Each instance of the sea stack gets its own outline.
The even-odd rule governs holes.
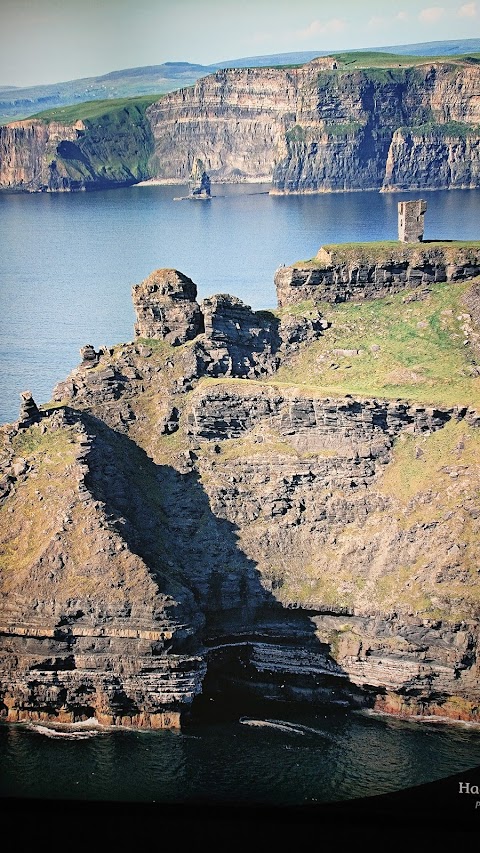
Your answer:
[[[211,199],[210,188],[210,179],[205,169],[205,166],[203,162],[200,158],[195,158],[189,180],[190,198],[199,199]]]

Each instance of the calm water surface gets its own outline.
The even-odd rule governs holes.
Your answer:
[[[322,243],[397,238],[397,201],[418,197],[419,193],[383,194],[375,192],[282,197],[268,195],[269,185],[216,186],[217,197],[208,203],[172,200],[186,192],[186,187],[147,186],[90,193],[15,195],[0,194],[0,423],[17,419],[20,391],[31,389],[38,403],[50,400],[52,387],[79,363],[78,349],[86,343],[98,346],[132,340],[134,316],[130,288],[158,267],[175,267],[191,277],[198,285],[200,299],[221,291],[236,295],[256,309],[276,306],[273,276],[278,267],[315,254]],[[425,238],[480,239],[480,191],[437,191],[425,194],[428,203]]]
[[[197,725],[185,733],[94,730],[80,735],[49,737],[41,727],[0,724],[0,796],[172,803],[205,802],[227,804],[293,806],[353,799],[387,793],[448,777],[453,774],[480,765],[480,733],[478,729],[441,724],[415,723],[361,716],[354,713],[328,716],[311,712],[302,715],[283,712],[281,721],[275,720],[269,725],[259,725],[266,717],[256,718],[254,726],[236,721]]]

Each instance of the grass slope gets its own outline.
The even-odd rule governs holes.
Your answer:
[[[405,294],[400,293],[387,298],[361,302],[349,302],[337,305],[323,304],[320,309],[331,325],[322,338],[292,356],[276,373],[273,383],[295,384],[313,391],[320,396],[340,396],[346,394],[364,397],[397,398],[437,405],[463,405],[480,406],[480,379],[476,374],[476,351],[479,335],[471,326],[469,317],[461,301],[462,296],[471,285],[467,283],[455,284],[437,283],[422,301],[404,302]],[[296,314],[310,306],[296,306]]]
[[[123,111],[135,109],[144,113],[147,107],[159,99],[159,94],[128,98],[97,100],[45,110],[36,114],[31,118],[40,119],[46,123],[56,121],[67,124],[73,124],[79,120],[87,122],[102,118],[110,119],[113,114],[117,114]]]

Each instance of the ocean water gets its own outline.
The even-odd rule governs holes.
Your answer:
[[[103,729],[86,723],[73,730],[53,730],[41,725],[0,725],[0,797],[146,803],[295,807],[352,800],[386,794],[431,782],[480,766],[480,729],[463,725],[406,721],[384,717],[364,716],[357,713],[330,713],[271,708],[252,716],[238,716],[234,719],[197,722],[182,733]]]
[[[196,281],[200,299],[219,292],[235,294],[255,309],[276,307],[273,277],[278,266],[313,256],[323,243],[397,238],[397,202],[416,197],[421,193],[382,194],[375,191],[286,197],[268,195],[269,185],[214,186],[215,198],[210,202],[173,201],[187,191],[187,187],[147,186],[87,193],[47,194],[0,194],[0,422],[12,421],[18,416],[20,391],[31,389],[38,404],[49,400],[54,385],[79,363],[79,348],[88,342],[97,347],[132,340],[134,318],[130,288],[158,267],[176,267]],[[480,239],[480,190],[426,192],[427,204],[425,239]]]

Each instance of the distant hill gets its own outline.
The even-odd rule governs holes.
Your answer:
[[[470,39],[432,42],[358,49],[348,51],[349,53],[360,52],[383,52],[400,55],[435,56],[445,56],[480,52],[480,38]],[[288,65],[303,64],[319,56],[335,55],[339,53],[343,54],[347,51],[302,51],[270,55],[257,56],[223,61],[210,66],[217,69],[229,67],[258,67],[276,65]]]
[[[149,66],[119,70],[97,77],[84,78],[66,82],[24,88],[0,86],[0,124],[27,117],[40,111],[78,104],[88,101],[134,97],[141,95],[160,95],[195,83],[198,78],[217,70],[210,67],[183,62],[168,62],[157,66]]]
[[[78,104],[88,101],[125,98],[143,95],[160,95],[195,83],[197,79],[221,68],[274,66],[303,64],[318,56],[333,54],[338,51],[304,51],[233,59],[206,66],[182,61],[164,63],[160,65],[138,67],[110,72],[104,75],[51,84],[28,87],[0,86],[0,124],[27,117],[40,111]],[[373,51],[415,56],[445,56],[480,52],[480,38],[472,39],[431,42],[396,46],[376,47]]]

